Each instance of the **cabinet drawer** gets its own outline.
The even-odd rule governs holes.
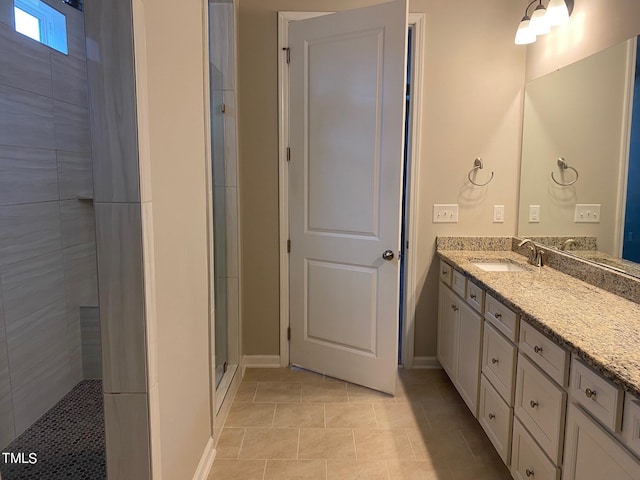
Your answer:
[[[559,480],[560,476],[559,469],[553,464],[536,443],[517,418],[514,419],[511,464],[511,471],[512,477],[516,480]]]
[[[516,357],[516,347],[507,340],[493,327],[487,321],[485,323],[483,342],[482,365],[482,371],[496,390],[509,405],[513,405],[514,381]]]
[[[624,393],[621,388],[611,383],[592,370],[574,356],[571,365],[571,381],[569,389],[571,397],[605,426],[614,432],[621,432],[622,408]]]
[[[440,278],[442,282],[449,286],[451,286],[452,282],[452,276],[453,268],[447,263],[441,260],[440,263]]]
[[[622,438],[624,442],[636,455],[640,456],[640,401],[631,395],[627,394],[625,396],[623,417],[622,432]]]
[[[509,339],[514,342],[516,341],[518,325],[516,313],[507,308],[503,304],[487,293],[485,300],[485,318],[491,322],[495,327]]]
[[[519,354],[518,358],[515,403],[515,414],[554,463],[560,464],[562,440],[566,402],[566,393],[562,390],[548,378],[523,355]]]
[[[538,331],[527,322],[521,321],[520,325],[519,348],[524,353],[548,375],[561,386],[566,386],[568,381],[569,359],[569,352],[568,352]]]
[[[466,292],[465,299],[469,305],[477,311],[482,314],[484,305],[484,294],[483,290],[472,282],[467,279],[467,287]]]
[[[453,272],[452,283],[451,288],[463,298],[465,297],[466,283],[466,279],[464,275],[458,271],[454,269]]]
[[[484,375],[481,375],[481,383],[480,400],[478,418],[480,423],[502,459],[506,465],[509,465],[510,459],[512,425],[513,419],[513,410],[508,406],[491,385]]]

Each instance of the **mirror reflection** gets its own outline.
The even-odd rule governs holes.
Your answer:
[[[640,115],[639,96],[637,58],[637,38],[625,42],[530,82],[526,86],[524,112],[518,236],[534,238],[548,245],[565,250],[636,275],[640,272],[640,240]]]

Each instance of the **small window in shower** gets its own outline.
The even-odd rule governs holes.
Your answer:
[[[66,17],[61,13],[40,0],[14,0],[15,30],[20,33],[52,48],[64,54],[68,54],[67,40]]]

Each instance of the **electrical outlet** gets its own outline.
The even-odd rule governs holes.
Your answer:
[[[504,205],[494,205],[493,218],[493,223],[504,223],[504,219],[505,209]]]
[[[433,209],[433,223],[458,223],[458,204],[434,204]]]
[[[539,223],[540,221],[540,205],[529,205],[529,218],[528,222],[531,223]]]
[[[575,211],[575,223],[600,223],[600,218],[601,204],[576,204]]]

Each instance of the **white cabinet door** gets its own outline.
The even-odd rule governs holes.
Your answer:
[[[447,286],[440,285],[437,343],[437,356],[440,363],[452,380],[455,379],[457,367],[457,355],[458,357],[457,343],[460,305],[463,303]]]
[[[636,460],[618,443],[598,425],[577,407],[571,403],[568,409],[565,450],[563,480],[602,480],[606,479],[625,480],[640,480],[640,463]]]
[[[477,313],[466,302],[460,302],[458,333],[458,347],[457,372],[454,382],[460,394],[474,415],[477,416],[477,404],[479,387],[480,365],[482,333],[482,317]]]

